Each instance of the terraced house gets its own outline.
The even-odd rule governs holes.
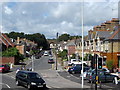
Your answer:
[[[113,62],[114,69],[115,68],[119,68],[120,71],[120,35],[119,20],[117,18],[113,18],[111,21],[107,21],[98,26],[96,26],[93,28],[94,29],[89,31],[87,36],[84,37],[84,55],[87,54],[91,54],[93,56],[95,54],[96,54],[103,59],[103,64],[106,64],[107,61],[112,60]],[[83,42],[79,42],[76,46],[76,52],[78,52],[81,57],[82,45],[81,43]],[[78,47],[79,45],[79,49]]]

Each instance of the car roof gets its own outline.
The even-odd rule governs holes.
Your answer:
[[[29,73],[35,73],[37,72],[27,71],[23,70],[18,72]]]

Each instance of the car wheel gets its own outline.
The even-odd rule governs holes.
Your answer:
[[[46,85],[43,85],[43,88],[46,88]]]
[[[18,80],[16,80],[16,85],[19,86],[20,84]]]
[[[31,89],[31,87],[28,83],[27,88],[30,89]]]
[[[114,77],[113,82],[114,84],[118,84],[118,82],[117,77]]]

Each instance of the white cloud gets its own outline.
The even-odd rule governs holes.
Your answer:
[[[7,14],[12,14],[13,12],[11,9],[6,6],[4,7],[5,11],[3,11]]]
[[[76,4],[75,2],[69,3],[60,3],[55,2],[51,3],[37,2],[38,3],[32,2],[25,2],[19,3],[21,2],[16,3],[12,3],[3,3],[3,6],[5,10],[6,11],[2,12],[2,25],[4,26],[3,31],[11,32],[12,30],[27,33],[39,33],[43,34],[48,38],[54,38],[56,37],[56,33],[59,32],[60,34],[67,33],[73,35],[81,35],[81,3],[77,2]],[[84,5],[84,32],[86,36],[88,31],[88,30],[92,29],[94,25],[99,25],[107,20],[111,20],[112,17],[117,17],[117,3],[115,2],[85,2]],[[115,10],[113,12],[111,8],[115,8]]]

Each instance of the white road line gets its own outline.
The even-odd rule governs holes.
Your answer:
[[[4,84],[9,88],[11,87],[7,84]]]
[[[0,83],[0,84],[5,85],[9,88],[11,87],[9,85],[4,83]]]

